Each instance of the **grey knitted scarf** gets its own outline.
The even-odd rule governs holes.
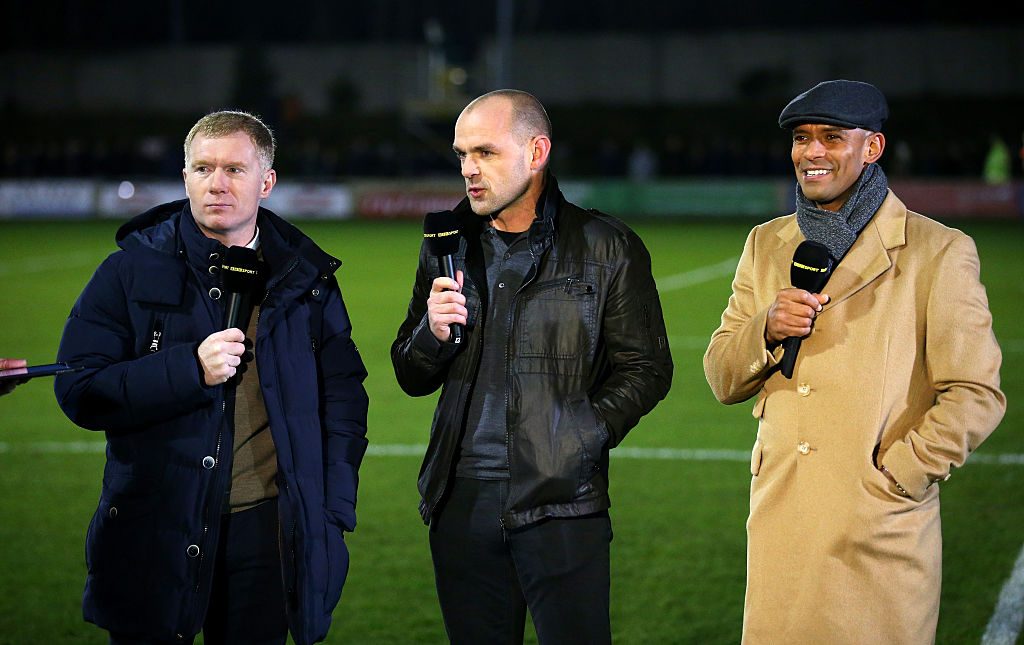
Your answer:
[[[797,222],[803,235],[809,240],[817,242],[826,246],[837,262],[847,253],[861,231],[875,214],[887,195],[888,185],[886,176],[878,164],[872,163],[865,168],[855,185],[850,197],[837,212],[828,211],[817,207],[815,203],[805,197],[798,182],[796,189]]]

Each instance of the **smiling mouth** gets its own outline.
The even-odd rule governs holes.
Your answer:
[[[825,169],[813,169],[804,171],[804,176],[809,177],[820,177],[825,176],[831,173],[833,171]]]

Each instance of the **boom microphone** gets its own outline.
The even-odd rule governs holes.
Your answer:
[[[428,212],[424,219],[424,238],[429,252],[437,258],[441,275],[452,279],[456,279],[453,256],[457,252],[459,244],[459,231],[457,217],[453,211]],[[450,323],[451,341],[456,344],[460,344],[462,340],[462,325],[457,323]]]
[[[813,294],[821,292],[830,278],[835,262],[829,252],[827,247],[817,242],[806,240],[799,245],[794,253],[790,272],[792,285],[797,288],[805,290]],[[783,340],[784,353],[781,362],[781,372],[786,379],[792,378],[802,339],[801,337],[789,337]]]
[[[242,246],[231,246],[225,252],[220,271],[222,288],[229,296],[225,328],[238,328],[245,332],[248,328],[252,307],[252,296],[260,285],[261,279],[260,265],[257,250]]]

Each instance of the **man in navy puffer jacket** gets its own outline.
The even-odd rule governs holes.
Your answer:
[[[358,469],[366,447],[367,396],[362,384],[366,371],[351,337],[351,326],[334,273],[341,264],[294,227],[259,205],[276,183],[273,134],[258,118],[242,112],[216,112],[201,118],[186,137],[184,179],[188,199],[161,205],[126,223],[117,233],[118,250],[102,263],[71,310],[61,342],[58,358],[86,369],[56,378],[55,391],[60,407],[78,426],[107,433],[107,457],[100,500],[86,537],[87,578],[83,602],[85,619],[111,632],[111,643],[190,643],[202,628],[206,643],[284,643],[289,628],[297,644],[324,639],[347,572],[348,554],[342,532],[354,530]],[[256,249],[264,276],[247,323],[225,329],[226,300],[219,275],[226,250],[233,245]]]

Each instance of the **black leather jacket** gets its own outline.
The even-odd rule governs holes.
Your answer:
[[[660,302],[651,271],[650,256],[640,238],[621,222],[598,212],[584,210],[566,201],[550,174],[528,237],[534,264],[512,302],[512,332],[508,338],[507,409],[507,441],[510,476],[509,496],[501,518],[506,529],[524,526],[548,517],[573,517],[608,509],[608,453],[669,390],[673,369]],[[465,199],[457,208],[461,239],[454,265],[465,272],[463,291],[467,299],[468,321],[461,345],[438,343],[427,325],[426,303],[433,280],[440,275],[436,260],[423,245],[409,309],[390,351],[397,378],[404,391],[413,396],[429,395],[442,387],[419,480],[421,516],[429,523],[454,473],[453,461],[459,446],[482,348],[481,318],[486,313],[487,285],[480,238],[486,218],[473,214]]]

